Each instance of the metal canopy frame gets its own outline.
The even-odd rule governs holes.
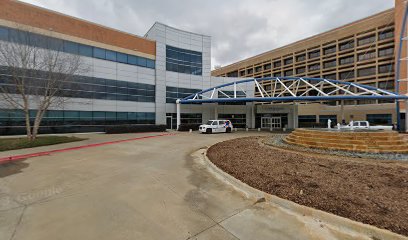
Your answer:
[[[386,99],[391,100],[408,99],[407,95],[398,95],[397,93],[370,86],[349,82],[318,78],[296,77],[270,77],[266,78],[256,78],[241,80],[206,89],[176,101],[181,104],[198,103],[238,102],[287,102],[302,101],[306,102],[311,101],[355,100],[372,99]],[[253,83],[260,96],[250,97],[242,97],[237,94],[238,88],[246,94],[245,90],[240,86],[248,83]],[[271,93],[265,90],[262,83],[267,81],[272,81],[272,88]],[[224,94],[225,88],[233,86],[233,95]],[[306,90],[299,90],[299,86],[307,86]],[[222,94],[217,94],[217,98],[215,94],[217,91]],[[219,95],[223,96],[220,99]],[[274,90],[279,89],[279,91]]]
[[[181,122],[180,104],[203,103],[252,102],[303,102],[324,101],[347,100],[373,100],[377,99],[384,100],[398,100],[403,99],[408,100],[408,95],[400,95],[394,92],[370,86],[349,82],[319,78],[295,77],[270,77],[266,78],[254,78],[241,80],[209,88],[176,101],[177,109],[177,130]],[[255,88],[260,96],[250,97],[241,85],[253,83]],[[262,82],[271,82],[271,91],[266,91],[263,87]],[[233,89],[233,95],[227,95],[224,91],[231,91],[231,86]],[[307,86],[306,90],[299,90],[300,86]],[[245,97],[236,93],[239,90],[244,93]]]

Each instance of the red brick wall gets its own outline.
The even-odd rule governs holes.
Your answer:
[[[6,20],[30,26],[49,30],[51,29],[56,32],[81,38],[110,45],[140,52],[152,55],[155,55],[155,42],[150,40],[128,34],[82,20],[28,4],[12,0],[0,0],[0,18]]]

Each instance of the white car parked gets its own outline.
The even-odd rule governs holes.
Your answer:
[[[350,130],[356,129],[360,129],[377,130],[386,130],[391,131],[393,127],[391,126],[379,126],[381,125],[374,126],[370,126],[369,122],[367,121],[351,121],[348,125],[344,126],[340,126],[341,129],[352,129]]]
[[[231,121],[227,120],[209,120],[207,123],[199,126],[199,131],[202,133],[210,133],[208,134],[215,133],[224,132],[228,133],[232,132],[233,128]]]

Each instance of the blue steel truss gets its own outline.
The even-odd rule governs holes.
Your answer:
[[[319,101],[348,100],[357,100],[372,99],[389,100],[408,99],[407,95],[400,95],[394,92],[370,86],[349,82],[318,78],[296,77],[267,77],[269,78],[247,79],[232,82],[203,90],[177,101],[182,104],[195,103],[239,102],[285,102],[304,101],[302,102]],[[253,83],[257,92],[256,96],[250,96],[241,85],[248,83]],[[271,84],[271,89],[267,91],[264,88],[264,83]],[[231,92],[232,89],[233,95],[224,93],[225,90]],[[246,93],[244,98],[242,95],[237,93]]]

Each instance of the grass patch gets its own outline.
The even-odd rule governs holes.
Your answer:
[[[36,147],[43,146],[59,144],[79,141],[86,140],[86,138],[71,137],[65,136],[40,136],[42,137],[37,137],[34,141],[30,141],[26,138],[25,137],[21,138],[1,138],[0,141],[0,151],[4,151],[20,149]]]

